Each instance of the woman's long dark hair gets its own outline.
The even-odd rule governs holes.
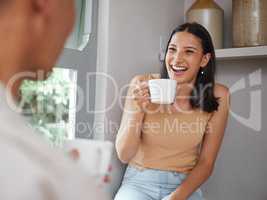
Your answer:
[[[209,53],[212,55],[208,63],[204,68],[200,68],[199,72],[198,72],[195,84],[191,94],[190,101],[192,108],[199,108],[206,112],[212,112],[218,109],[218,99],[214,95],[214,86],[215,82],[214,78],[215,74],[216,64],[215,52],[211,37],[209,33],[203,26],[199,24],[194,22],[195,23],[186,23],[179,26],[173,30],[169,39],[166,50],[165,55],[163,66],[162,74],[162,78],[168,78],[168,74],[165,62],[169,44],[174,34],[178,32],[187,32],[193,34],[201,40],[203,51],[204,54]]]

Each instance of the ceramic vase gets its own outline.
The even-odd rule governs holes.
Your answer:
[[[189,22],[196,22],[204,26],[209,32],[212,38],[215,49],[218,49],[223,48],[223,44],[224,30],[223,26],[224,20],[224,12],[223,10],[215,1],[211,0],[197,0],[188,10],[186,13],[186,21]]]
[[[233,35],[233,47],[245,47],[254,46],[267,45],[267,0],[232,0],[232,13]]]

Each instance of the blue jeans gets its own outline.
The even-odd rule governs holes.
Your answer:
[[[177,189],[182,182],[186,178],[186,174],[176,172],[159,170],[153,169],[138,169],[132,166],[128,166],[127,168],[120,188],[116,195],[114,200],[168,200],[171,193]],[[187,200],[203,200],[202,192],[198,188]]]

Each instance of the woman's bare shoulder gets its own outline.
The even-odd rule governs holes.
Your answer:
[[[219,83],[215,83],[214,89],[214,93],[215,97],[220,98],[227,98],[230,94],[229,88],[228,87],[224,85]]]

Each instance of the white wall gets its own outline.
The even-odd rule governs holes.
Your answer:
[[[260,130],[255,130],[246,126],[249,124],[238,121],[231,113],[222,147],[217,160],[215,169],[212,175],[203,188],[207,200],[253,200],[262,200],[267,199],[266,181],[267,177],[267,162],[266,158],[267,152],[267,148],[266,144],[267,138],[267,125],[266,121],[267,115],[267,108],[265,105],[267,101],[267,59],[262,59],[248,60],[244,59],[237,61],[224,61],[218,63],[217,81],[222,83],[231,88],[235,83],[243,79],[245,80],[245,89],[232,93],[231,100],[231,111],[243,118],[249,119],[255,107],[260,106],[260,113],[254,113],[253,116],[260,114],[260,119],[254,122],[262,121]],[[261,84],[250,87],[249,74],[261,69]],[[256,92],[261,92],[261,102],[252,104],[250,95],[255,96],[250,92]]]

